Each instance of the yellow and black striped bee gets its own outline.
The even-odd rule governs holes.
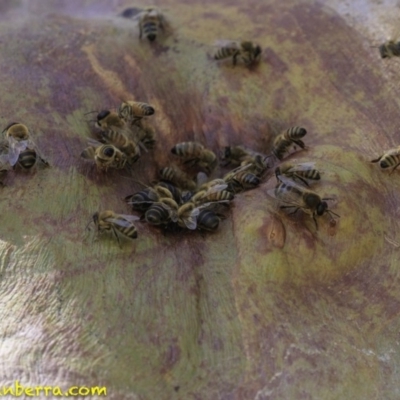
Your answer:
[[[282,164],[275,169],[276,180],[280,181],[280,176],[284,175],[285,176],[293,180],[299,180],[307,186],[309,186],[308,180],[314,181],[316,180],[320,180],[320,175],[319,171],[315,167],[315,163],[313,162],[294,164],[287,162]]]
[[[107,171],[108,168],[123,169],[126,165],[128,160],[126,155],[113,145],[107,144],[103,144],[91,139],[89,142],[90,146],[81,152],[81,157],[88,160],[92,160],[95,162],[98,169]]]
[[[214,54],[214,59],[219,60],[227,58],[232,57],[233,61],[233,65],[236,65],[238,57],[242,60],[245,65],[249,65],[259,60],[262,51],[260,46],[254,44],[250,41],[244,41],[240,42],[236,41],[223,40],[221,41],[217,41],[216,45],[220,47],[218,51]]]
[[[42,158],[37,147],[33,141],[30,133],[26,125],[19,123],[12,123],[4,129],[5,133],[8,151],[7,155],[9,163],[12,166],[18,165],[24,169],[27,170],[38,164],[49,166],[48,162]]]
[[[282,160],[286,155],[290,153],[292,149],[296,151],[296,145],[302,149],[306,148],[305,147],[305,143],[300,139],[305,136],[307,132],[305,128],[299,127],[292,127],[277,136],[274,141],[273,144],[272,152],[278,160]]]
[[[322,198],[316,193],[298,184],[284,176],[280,176],[280,182],[273,191],[267,191],[280,202],[284,204],[279,207],[283,209],[295,209],[291,214],[295,213],[300,209],[304,212],[312,215],[317,231],[318,227],[316,217],[324,215],[326,213],[330,214],[332,221],[333,219],[332,214],[339,217],[339,215],[328,209],[327,200],[334,200],[331,198]]]
[[[397,147],[389,150],[379,157],[378,158],[371,161],[373,163],[379,162],[380,167],[383,169],[390,168],[388,167],[393,167],[390,173],[390,174],[394,172],[394,171],[400,164],[400,146]]]
[[[153,107],[146,103],[133,101],[125,101],[120,104],[118,111],[118,116],[129,124],[131,124],[138,120],[148,116],[154,115],[155,111]]]
[[[160,198],[158,202],[153,203],[147,210],[145,214],[145,220],[149,223],[153,225],[164,225],[166,226],[172,222],[177,222],[177,217],[176,217],[179,206],[177,202],[173,198],[165,197],[164,198]]]
[[[174,146],[171,150],[172,153],[182,158],[185,164],[192,166],[197,166],[203,169],[208,173],[210,173],[215,169],[218,164],[218,160],[216,156],[212,151],[207,149],[201,144],[197,142],[183,142]]]
[[[224,177],[225,182],[228,184],[228,190],[233,193],[237,193],[246,190],[252,189],[256,187],[260,184],[260,178],[254,174],[248,171],[250,166],[251,168],[251,164],[248,164],[242,167],[239,167],[226,175]]]
[[[190,202],[195,204],[198,206],[208,203],[228,203],[234,199],[234,194],[228,190],[228,185],[225,181],[222,185],[217,183],[214,185],[209,185],[213,182],[208,183],[209,186],[205,186],[203,189],[199,190],[190,198]]]
[[[379,46],[379,51],[382,59],[383,58],[387,58],[396,57],[400,56],[400,42],[396,42],[392,40],[386,42]]]
[[[164,168],[159,171],[159,174],[162,180],[168,181],[181,189],[186,190],[194,191],[197,186],[195,180],[191,179],[189,175],[176,166],[170,166]]]
[[[225,165],[231,164],[238,165],[243,167],[250,164],[248,172],[256,175],[260,178],[269,167],[267,161],[268,157],[260,153],[247,149],[242,146],[232,146],[230,147],[225,147],[222,157],[222,160],[225,161]]]
[[[163,33],[167,27],[167,23],[165,18],[161,11],[154,7],[143,10],[138,16],[139,24],[139,38],[145,37],[151,42],[155,41],[161,30]]]
[[[131,215],[118,214],[110,210],[105,211],[97,212],[93,214],[92,218],[93,222],[97,228],[98,234],[102,234],[104,232],[112,232],[121,247],[119,235],[131,239],[137,239],[137,232],[136,227],[132,224],[139,219],[139,217]]]
[[[102,110],[97,116],[97,124],[101,131],[102,140],[109,144],[113,145],[123,152],[126,156],[129,163],[132,164],[136,162],[140,157],[140,150],[139,146],[135,140],[131,139],[132,133],[123,120],[115,113],[108,110]]]

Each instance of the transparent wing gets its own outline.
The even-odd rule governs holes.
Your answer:
[[[284,203],[285,205],[302,208],[306,208],[303,199],[303,194],[308,191],[304,187],[297,184],[288,178],[283,175],[281,182],[273,189],[267,191],[268,195],[278,200],[280,203]]]
[[[103,145],[105,143],[102,143],[92,138],[89,138],[87,142],[89,146],[97,148],[98,147]]]
[[[18,161],[19,156],[22,151],[26,150],[30,142],[31,141],[25,140],[19,141],[14,139],[13,137],[9,137],[8,139],[9,147],[8,157],[10,165],[14,166]]]
[[[222,39],[220,40],[216,40],[213,44],[214,47],[225,48],[240,49],[240,41]]]
[[[114,224],[122,227],[126,227],[128,228],[132,226],[132,222],[124,219],[114,218],[108,218],[104,221],[110,222]]]
[[[197,227],[197,218],[200,212],[199,208],[194,208],[189,214],[182,218],[183,221],[186,227],[191,230],[195,230]]]
[[[9,161],[9,155],[7,154],[1,154],[0,157],[0,171],[2,171],[7,170],[11,168],[11,165]]]
[[[196,180],[198,188],[199,187],[208,181],[208,176],[203,172],[198,172]]]
[[[301,163],[291,166],[293,167],[288,170],[288,172],[298,172],[309,171],[315,169],[315,162],[307,162],[305,163]]]
[[[140,220],[140,217],[135,215],[129,215],[123,214],[119,214],[119,216],[127,220],[127,221],[134,222]]]

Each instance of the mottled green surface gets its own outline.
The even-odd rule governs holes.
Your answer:
[[[191,2],[171,0],[161,3],[173,29],[170,35],[154,44],[138,41],[138,26],[115,15],[132,3],[115,1],[2,1],[0,21],[0,105],[2,126],[16,120],[29,126],[51,167],[30,174],[10,173],[1,192],[0,205],[3,215],[0,230],[0,385],[10,384],[17,379],[25,385],[106,385],[111,399],[224,399],[398,399],[400,304],[399,275],[399,172],[390,176],[367,162],[398,143],[399,95],[372,41],[345,17],[310,1],[257,1]],[[228,217],[215,234],[203,235],[196,233],[163,235],[157,230],[138,222],[139,238],[134,242],[124,242],[122,251],[112,238],[103,237],[96,241],[84,233],[91,214],[100,209],[129,212],[121,198],[141,188],[126,171],[101,174],[78,158],[90,133],[84,112],[116,107],[123,98],[147,101],[157,109],[153,121],[159,137],[155,151],[144,156],[134,169],[134,179],[149,183],[158,168],[173,158],[168,151],[177,141],[198,140],[216,151],[223,146],[242,144],[267,154],[273,135],[292,125],[306,126],[308,150],[291,157],[301,160],[316,160],[324,175],[318,192],[336,199],[331,206],[341,217],[336,227],[330,227],[328,218],[320,218],[318,233],[308,215],[289,216],[279,211],[266,192],[274,186],[274,179],[264,182],[259,189],[238,196]],[[261,64],[250,69],[212,60],[214,39],[254,39],[264,48]],[[399,60],[390,60],[392,68],[399,68]]]

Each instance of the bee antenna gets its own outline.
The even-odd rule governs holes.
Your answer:
[[[91,111],[89,112],[84,114],[84,115],[88,115],[89,114],[99,112],[97,111]]]
[[[332,214],[340,218],[340,215],[339,215],[334,212],[330,210],[325,210],[330,214]]]

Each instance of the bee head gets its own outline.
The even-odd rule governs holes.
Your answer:
[[[110,111],[108,110],[104,110],[100,111],[97,115],[97,121],[100,125],[100,122],[110,114]]]
[[[108,157],[112,157],[114,155],[115,151],[113,147],[109,146],[105,147],[103,151],[104,155]]]
[[[257,57],[261,54],[262,50],[260,46],[258,45],[257,45],[254,50],[254,56]]]
[[[92,217],[93,221],[96,225],[98,225],[99,219],[99,212],[95,212],[97,213],[94,213]]]
[[[275,170],[275,175],[278,180],[278,176],[281,175],[280,167],[277,167]]]
[[[323,201],[319,203],[316,210],[317,210],[317,215],[320,216],[324,214],[327,210],[328,206],[326,201]]]
[[[387,168],[390,166],[388,162],[386,161],[388,160],[382,159],[380,162],[380,166],[382,169]]]
[[[152,33],[153,34],[149,34],[147,37],[150,42],[151,42],[155,41],[156,37],[156,35]]]
[[[222,155],[222,159],[229,159],[231,156],[231,148],[232,147],[228,146],[224,148]]]

